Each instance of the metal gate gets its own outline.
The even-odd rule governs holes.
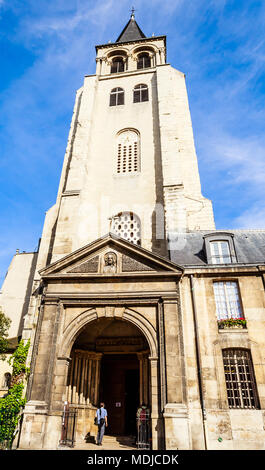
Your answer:
[[[62,417],[62,427],[60,445],[64,445],[66,446],[73,447],[74,446],[75,436],[75,430],[76,420],[77,410],[73,408],[67,408],[69,407],[65,405]]]
[[[150,450],[151,446],[151,424],[150,413],[148,409],[147,410],[146,408],[145,413],[139,412],[136,419],[137,425],[137,439],[136,443],[138,449],[149,450]]]

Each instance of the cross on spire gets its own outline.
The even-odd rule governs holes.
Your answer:
[[[131,18],[133,18],[134,20],[135,15],[134,14],[136,10],[135,10],[134,6],[132,6],[131,13]]]

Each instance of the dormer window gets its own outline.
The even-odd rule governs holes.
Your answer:
[[[124,70],[124,62],[122,58],[120,57],[116,57],[118,58],[114,58],[111,65],[111,73],[116,73],[123,72]]]
[[[211,260],[212,264],[223,264],[230,263],[232,262],[231,257],[231,255],[228,241],[220,240],[216,241],[211,241],[210,244],[211,256]]]
[[[233,239],[234,235],[232,233],[220,232],[211,233],[204,236],[205,244],[205,249],[207,261],[210,264],[216,264],[214,265],[222,264],[237,263]]]
[[[137,69],[142,69],[146,68],[151,67],[151,59],[148,53],[142,53],[138,55],[137,64]]]

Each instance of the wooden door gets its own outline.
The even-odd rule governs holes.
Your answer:
[[[128,371],[134,371],[134,377],[139,377],[139,363],[136,355],[104,355],[102,359],[101,366],[100,396],[100,400],[104,402],[108,413],[108,427],[106,430],[106,434],[115,435],[124,435],[129,432],[130,426],[128,429],[128,414],[132,418],[132,413],[128,412],[131,407],[132,396],[135,402],[137,402],[137,398],[135,398],[135,394],[131,394],[128,388]],[[137,386],[134,383],[134,390],[138,391],[139,387],[139,381]]]

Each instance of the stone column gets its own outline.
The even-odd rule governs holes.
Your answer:
[[[166,63],[165,58],[166,60],[165,53],[165,49],[164,47],[160,49],[161,63],[161,64],[165,64]]]
[[[96,367],[95,368],[95,385],[94,400],[93,404],[98,404],[99,396],[99,387],[100,375],[100,371],[101,359],[103,354],[101,353],[97,353],[95,356]]]
[[[156,57],[155,53],[151,54],[153,53],[148,54],[150,55],[151,63],[151,67],[155,67],[156,65]]]
[[[82,405],[91,403],[93,404],[98,402],[100,374],[100,364],[102,353],[98,353],[81,351],[75,351],[73,355],[69,379],[69,383],[67,389],[67,398],[69,403]]]
[[[161,448],[161,444],[158,441],[159,435],[161,435],[161,426],[159,420],[159,406],[158,383],[158,357],[149,357],[150,370],[151,386],[151,417],[152,439],[152,450],[156,450]]]
[[[148,353],[144,352],[140,352],[142,353],[137,353],[137,355],[139,362],[139,398],[140,404],[144,404],[148,405],[149,403],[149,376]]]
[[[83,404],[87,404],[88,400],[88,370],[89,360],[87,356],[86,356],[84,360],[84,372],[83,389]]]
[[[102,63],[102,59],[98,58],[96,58],[96,75],[101,75]]]
[[[143,399],[145,404],[148,404],[149,402],[149,372],[148,356],[146,353],[143,358],[143,381],[144,385],[143,390]]]
[[[128,71],[131,71],[135,69],[135,62],[133,57],[132,54],[129,54],[127,58],[127,65]]]
[[[187,405],[185,369],[183,343],[183,337],[181,317],[179,312],[178,299],[170,300],[165,298],[164,303],[164,314],[165,320],[164,324],[165,332],[165,341],[166,377],[167,393],[166,395],[167,401],[164,407],[165,443],[167,450],[174,449],[186,450],[190,449],[190,440],[188,418]]]
[[[139,401],[140,405],[143,404],[143,368],[143,358],[142,353],[137,353],[137,355],[139,362]]]

